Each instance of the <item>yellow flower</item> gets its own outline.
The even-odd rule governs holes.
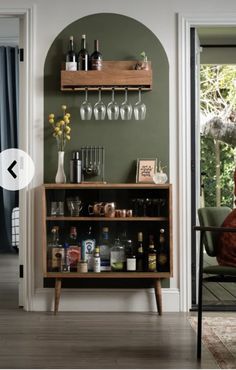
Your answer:
[[[72,129],[68,126],[65,127],[65,131],[68,135],[69,134],[71,130]]]
[[[65,110],[67,109],[67,106],[66,105],[62,105],[62,109]]]
[[[50,114],[49,115],[49,119],[54,119],[55,117],[56,116],[52,113]]]
[[[54,119],[52,117],[50,120],[49,118],[49,123],[52,124],[54,123]]]
[[[71,114],[70,113],[66,113],[66,115],[69,119],[71,116]]]
[[[60,129],[57,134],[59,136],[63,135],[62,134],[62,131]]]
[[[71,139],[70,135],[66,135],[66,139],[69,141]]]
[[[54,130],[54,132],[58,133],[60,130],[60,128],[59,127],[55,127]]]
[[[60,122],[60,126],[64,126],[65,123],[62,119]]]

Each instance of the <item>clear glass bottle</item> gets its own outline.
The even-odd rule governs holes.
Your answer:
[[[148,271],[153,272],[157,271],[156,270],[156,266],[157,258],[156,250],[155,248],[153,235],[150,235],[149,238],[148,259]]]
[[[68,250],[69,250],[69,243],[64,243],[64,260],[62,266],[62,271],[65,272],[70,272],[70,262]]]
[[[119,238],[118,238],[116,239],[115,240],[114,245],[111,249],[111,259],[110,257],[111,263],[111,270],[114,271],[124,271],[125,265],[125,249],[124,245],[122,245]]]
[[[92,227],[90,226],[88,231],[86,235],[82,241],[82,259],[88,263],[88,271],[93,271],[93,255],[95,247],[96,242],[94,237],[93,236],[92,231]]]

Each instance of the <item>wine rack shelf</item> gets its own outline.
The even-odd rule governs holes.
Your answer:
[[[152,282],[155,292],[156,301],[159,314],[162,314],[161,293],[161,279],[173,277],[173,257],[172,234],[172,184],[166,184],[161,185],[151,184],[132,184],[84,183],[79,184],[46,184],[41,187],[42,196],[43,252],[43,277],[55,279],[55,299],[54,312],[58,312],[61,288],[61,283],[63,279],[89,279],[90,281],[114,279],[118,279],[126,285],[128,279],[138,279],[136,280],[148,279]],[[116,230],[120,227],[124,228],[135,237],[138,231],[142,231],[147,235],[151,232],[157,236],[159,228],[165,227],[166,233],[166,240],[168,245],[169,271],[150,272],[146,271],[140,272],[102,272],[98,273],[92,272],[83,273],[79,272],[59,272],[48,270],[47,250],[48,242],[48,233],[53,225],[60,225],[60,228],[65,230],[68,226],[76,226],[80,230],[84,230],[92,223],[94,229],[98,232],[102,226],[109,224],[109,228]],[[68,210],[65,209],[65,216],[50,216],[50,205],[51,201],[64,201],[66,208],[66,201],[67,197],[76,197],[80,198],[86,210],[88,205],[94,202],[116,202],[119,207],[124,208],[130,208],[130,201],[134,198],[145,198],[156,199],[160,198],[165,200],[164,207],[159,215],[154,217],[147,216],[117,217],[98,217],[87,215],[82,215],[77,217],[67,216]],[[96,234],[95,239],[99,239],[99,234]]]
[[[87,89],[97,91],[98,89],[107,90],[111,90],[113,87],[116,90],[125,90],[126,88],[129,90],[137,90],[141,88],[143,90],[152,90],[152,75],[151,62],[148,62],[148,68],[144,70],[135,70],[134,67],[137,61],[103,61],[103,67],[101,71],[90,70],[88,71],[69,71],[61,70],[61,91],[79,91]]]

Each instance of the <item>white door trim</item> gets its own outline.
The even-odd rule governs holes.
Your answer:
[[[219,14],[209,13],[207,14],[178,14],[178,74],[179,78],[178,93],[179,97],[178,108],[178,154],[179,162],[178,171],[179,179],[178,177],[179,218],[179,229],[178,238],[180,267],[179,265],[180,277],[180,311],[188,311],[191,307],[191,180],[191,165],[190,161],[191,155],[190,139],[191,135],[190,124],[190,27],[211,26],[217,27],[236,26],[236,14],[231,13]]]
[[[34,73],[34,47],[35,23],[34,19],[35,5],[30,7],[8,8],[0,8],[0,17],[11,16],[19,18],[20,22],[20,47],[24,47],[24,61],[20,67],[20,82],[19,123],[20,127],[19,134],[19,148],[27,152],[34,161],[34,154],[33,149],[35,141],[35,135],[33,129],[33,107],[34,87],[33,79]],[[20,197],[19,201],[20,209],[20,220],[19,264],[23,264],[24,268],[24,277],[20,282],[19,295],[19,303],[23,305],[25,310],[30,310],[32,305],[31,303],[34,290],[34,263],[33,242],[34,230],[33,207],[33,182],[28,187],[20,191]]]

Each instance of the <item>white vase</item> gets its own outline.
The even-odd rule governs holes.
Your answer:
[[[64,151],[58,151],[58,167],[55,179],[56,184],[57,183],[66,183],[66,176],[64,170]]]

